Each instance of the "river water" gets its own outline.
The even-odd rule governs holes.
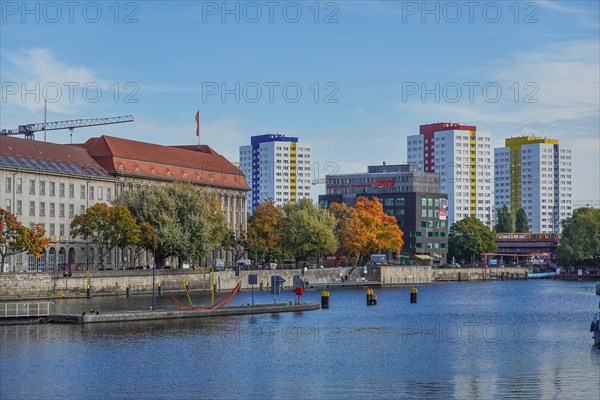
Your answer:
[[[541,281],[524,281],[439,284],[419,287],[418,304],[409,304],[409,288],[377,288],[378,305],[366,307],[366,292],[363,288],[330,290],[330,309],[304,312],[172,321],[86,325],[45,325],[0,327],[0,399],[188,399],[204,398],[243,399],[453,399],[600,399],[600,350],[593,348],[589,326],[599,300],[592,282]],[[121,308],[145,309],[152,303],[149,295],[57,301],[56,312],[80,312],[94,308],[100,312]],[[251,292],[236,294],[232,306],[251,302]],[[270,303],[274,300],[269,293],[254,291],[256,303]],[[308,291],[302,301],[320,301],[320,291]],[[169,296],[156,298],[160,308],[171,308]],[[194,296],[194,304],[207,303],[207,296]],[[278,296],[278,301],[287,301],[294,296],[289,292]]]

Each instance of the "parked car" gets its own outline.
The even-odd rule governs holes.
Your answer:
[[[250,259],[241,259],[237,261],[237,265],[250,266],[252,264]]]

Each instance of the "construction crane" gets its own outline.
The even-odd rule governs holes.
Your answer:
[[[23,135],[27,139],[34,139],[34,133],[40,131],[44,131],[44,133],[51,130],[70,129],[72,138],[72,133],[75,128],[106,125],[130,122],[134,122],[134,118],[132,115],[104,118],[81,119],[51,122],[46,122],[22,125],[21,125],[15,130],[8,130],[4,129],[0,131],[0,135]]]

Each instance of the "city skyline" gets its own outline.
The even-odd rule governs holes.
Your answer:
[[[233,161],[237,161],[238,148],[252,136],[271,132],[300,137],[313,145],[314,174],[319,178],[331,173],[361,172],[369,164],[406,162],[406,136],[418,134],[418,126],[442,120],[478,126],[478,132],[492,134],[492,148],[502,147],[505,138],[526,135],[556,138],[573,150],[573,201],[600,201],[599,75],[598,2],[538,2],[518,3],[477,3],[472,10],[457,2],[458,9],[436,2],[424,10],[419,2],[359,2],[281,3],[270,16],[266,3],[252,3],[261,8],[260,18],[245,4],[232,2],[228,11],[218,2],[186,3],[119,3],[117,8],[98,3],[102,17],[95,17],[91,4],[57,14],[53,8],[34,2],[27,11],[17,2],[3,2],[0,48],[1,92],[0,128],[15,129],[18,125],[43,121],[42,94],[58,99],[48,102],[48,121],[133,114],[135,123],[99,128],[76,129],[72,140],[79,143],[103,134],[167,145],[196,144],[194,114],[201,109],[200,140]],[[69,143],[68,131],[49,132],[48,141]],[[325,192],[323,186],[314,187],[313,198]],[[153,28],[159,21],[164,28],[157,34]],[[295,22],[296,5],[301,8],[301,17]],[[71,34],[72,28],[82,32],[81,36]],[[296,102],[298,88],[303,94]],[[93,98],[100,90],[102,99]]]

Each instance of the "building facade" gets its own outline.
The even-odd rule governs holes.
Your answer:
[[[382,203],[384,212],[389,215],[395,216],[398,224],[404,233],[404,246],[402,250],[402,255],[424,260],[430,260],[436,264],[442,264],[446,262],[448,238],[447,209],[447,195],[441,193],[440,180],[439,175],[427,172],[421,172],[417,166],[409,164],[399,165],[383,165],[369,166],[367,173],[332,175],[326,175],[326,195],[319,195],[319,204],[323,207],[328,207],[332,202],[345,203],[349,206],[354,206],[358,197],[362,196],[370,198],[377,197]]]
[[[487,226],[492,227],[494,222],[494,199],[493,168],[491,135],[478,132],[475,126],[467,126],[449,122],[421,125],[419,135],[412,135],[407,137],[407,158],[409,163],[417,165],[421,171],[438,173],[441,178],[441,191],[448,195],[448,221],[450,225],[466,217],[476,217]]]
[[[311,198],[311,144],[298,142],[298,138],[275,134],[266,134],[251,137],[251,145],[240,146],[239,159],[240,169],[244,174],[251,189],[248,193],[248,212],[252,213],[253,209],[260,204],[270,199],[277,205],[283,205],[287,203],[292,203],[304,198]]]
[[[0,192],[0,206],[15,215],[21,224],[31,228],[39,223],[46,231],[46,236],[50,237],[50,246],[43,250],[39,259],[32,254],[18,254],[8,258],[4,270],[12,272],[33,271],[52,271],[56,268],[61,269],[68,265],[74,269],[84,269],[89,266],[94,267],[99,261],[97,249],[87,243],[81,237],[71,238],[70,233],[70,224],[74,216],[85,212],[87,208],[101,202],[109,202],[116,193],[116,180],[103,169],[84,149],[77,146],[56,144],[15,138],[7,136],[0,136],[0,178],[2,185]],[[111,253],[105,261],[111,265],[114,261]]]
[[[231,163],[208,146],[166,146],[105,136],[90,139],[82,145],[64,145],[0,136],[0,177],[4,185],[0,193],[0,206],[15,214],[20,222],[26,226],[42,225],[51,240],[47,258],[44,252],[38,261],[31,255],[18,255],[9,260],[9,271],[53,270],[57,264],[68,264],[68,268],[92,270],[100,265],[97,248],[81,238],[70,238],[69,226],[74,216],[85,212],[88,207],[100,202],[110,203],[113,198],[128,190],[167,185],[174,182],[188,182],[204,190],[214,191],[221,201],[225,218],[230,228],[238,233],[245,231],[247,222],[246,193],[249,188],[242,173]],[[104,260],[105,267],[112,269],[118,268],[133,260],[130,250],[116,250],[107,255]],[[220,259],[227,263],[233,262],[231,253],[216,248],[211,257],[215,260]],[[150,254],[145,254],[139,262],[150,264]]]
[[[495,210],[507,205],[514,219],[518,209],[523,208],[527,214],[530,232],[559,232],[561,228],[561,222],[572,215],[572,179],[571,150],[559,145],[559,140],[532,136],[524,136],[505,139],[505,147],[494,149],[495,165]]]

